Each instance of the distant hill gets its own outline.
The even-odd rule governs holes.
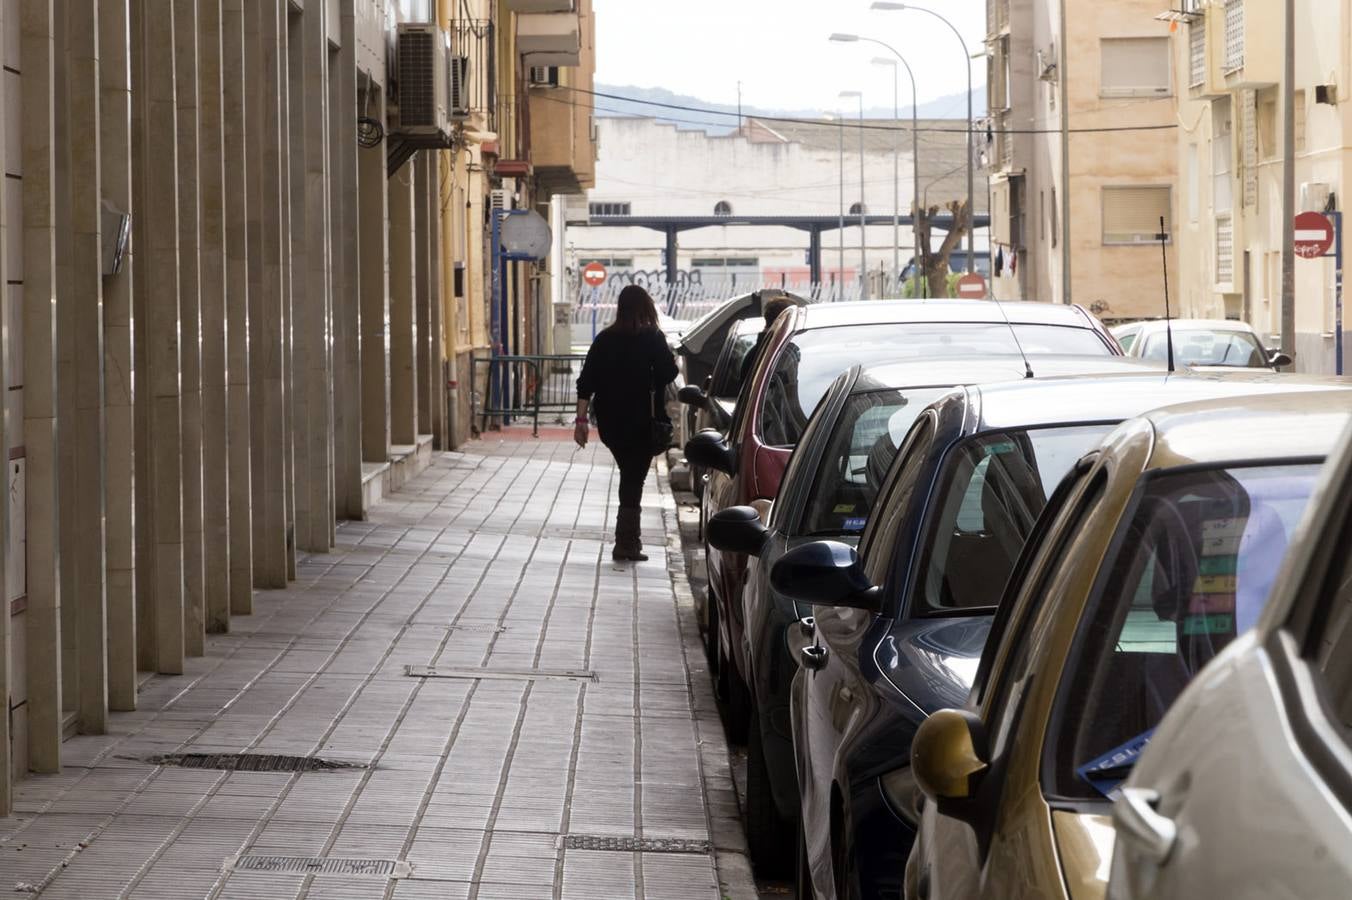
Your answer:
[[[596,92],[613,96],[595,98],[598,117],[633,116],[661,117],[671,120],[680,128],[701,129],[713,134],[727,133],[736,127],[736,105],[714,103],[690,96],[676,94],[666,89],[599,84],[594,88]],[[966,94],[957,93],[921,104],[918,111],[921,118],[944,118],[963,119],[966,111]],[[822,110],[769,108],[746,105],[741,112],[745,115],[816,119],[821,117]],[[982,116],[986,109],[985,86],[975,88],[973,103],[974,116]],[[889,106],[868,108],[864,115],[869,118],[891,118],[894,110]],[[679,110],[650,105],[655,103],[694,108],[701,111]],[[711,110],[734,114],[729,117],[703,111]],[[900,111],[903,118],[911,116],[907,106]]]

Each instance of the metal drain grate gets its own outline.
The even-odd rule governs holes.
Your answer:
[[[449,630],[471,633],[482,633],[495,634],[507,632],[507,627],[493,623],[462,623],[449,626]]]
[[[561,837],[561,849],[568,849],[600,851],[688,854],[708,854],[714,852],[711,841],[673,838],[642,838],[579,834],[569,834]]]
[[[546,669],[449,667],[420,665],[405,665],[405,675],[409,677],[422,678],[446,678],[496,680],[576,680],[597,681],[595,673],[589,670],[554,670]]]
[[[157,765],[193,769],[223,770],[245,772],[305,772],[365,768],[362,764],[330,760],[311,756],[294,756],[267,754],[205,754],[183,753],[150,757],[148,761]]]
[[[297,857],[262,855],[249,855],[236,858],[230,867],[237,871],[246,871],[276,873],[299,873],[319,875],[354,875],[387,878],[407,878],[411,872],[407,861],[384,859]]]

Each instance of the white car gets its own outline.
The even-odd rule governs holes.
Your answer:
[[[1219,653],[1181,694],[1137,760],[1114,806],[1116,842],[1108,894],[1110,900],[1191,898],[1341,900],[1352,896],[1352,434],[1347,434],[1340,453],[1331,457],[1306,517],[1296,532],[1273,594],[1256,627]]]
[[[1237,368],[1274,370],[1291,364],[1290,358],[1278,351],[1268,350],[1252,327],[1245,322],[1234,320],[1176,319],[1171,322],[1176,364],[1200,371],[1230,371]],[[1126,356],[1163,361],[1167,359],[1167,330],[1165,320],[1150,320],[1115,326],[1109,330],[1122,346]]]

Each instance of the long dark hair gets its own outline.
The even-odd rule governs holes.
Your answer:
[[[645,289],[637,285],[631,285],[624,288],[618,297],[616,318],[608,330],[626,334],[637,334],[644,331],[654,331],[658,329],[658,315],[653,299]]]

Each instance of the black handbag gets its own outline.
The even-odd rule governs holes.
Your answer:
[[[672,447],[674,439],[674,428],[672,422],[664,416],[658,414],[657,399],[657,393],[650,390],[650,411],[651,415],[650,430],[650,451],[653,456],[661,455]]]

